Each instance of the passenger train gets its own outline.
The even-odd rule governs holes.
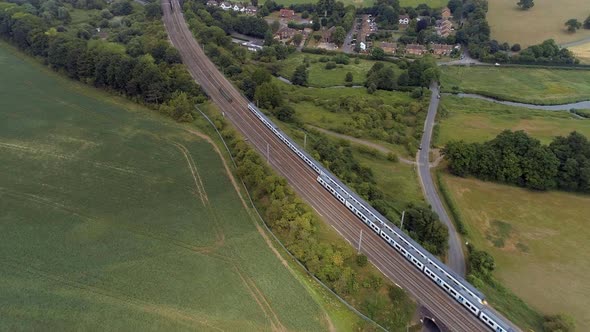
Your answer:
[[[498,332],[515,332],[510,323],[498,316],[487,306],[484,295],[460,276],[455,273],[402,231],[384,217],[323,167],[279,129],[255,106],[250,103],[247,108],[284,143],[318,174],[317,181],[387,243],[423,273],[485,324],[492,330]]]

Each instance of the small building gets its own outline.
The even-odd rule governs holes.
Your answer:
[[[446,37],[450,35],[453,29],[452,24],[449,20],[443,19],[445,20],[437,20],[435,25],[435,29],[438,36]]]
[[[449,8],[448,7],[444,7],[441,13],[441,17],[446,20],[452,18],[452,14]]]
[[[232,4],[228,2],[223,2],[220,4],[220,8],[224,10],[229,10],[233,8]]]
[[[335,29],[335,26],[332,26],[331,28],[323,30],[321,33],[323,42],[330,43],[332,40],[332,35]]]
[[[244,7],[240,4],[234,4],[234,6],[232,8],[233,11],[238,12],[242,12],[244,11]]]
[[[409,15],[400,15],[399,18],[399,25],[403,27],[407,27],[409,25],[410,19]]]
[[[207,2],[207,6],[214,7],[220,6],[219,5],[219,3],[215,0],[208,0]]]
[[[276,32],[273,39],[277,39],[281,41],[292,39],[299,31],[295,29],[287,27],[283,27]]]
[[[380,45],[380,46],[384,51],[385,53],[394,54],[396,53],[397,49],[397,45],[396,43],[382,42]]]
[[[431,50],[433,54],[441,56],[445,56],[450,55],[453,50],[454,46],[453,45],[445,44],[431,44]]]
[[[367,50],[367,45],[366,43],[361,41],[359,44],[360,50],[364,52],[365,51]]]
[[[246,14],[255,15],[257,12],[257,7],[252,5],[248,5],[250,6],[245,7],[245,12]]]
[[[426,47],[422,45],[416,44],[408,44],[406,47],[405,52],[406,54],[415,55],[422,55],[426,53],[427,51]]]
[[[284,9],[280,9],[280,11],[279,16],[282,18],[291,19],[295,14],[294,10],[286,9],[282,8]]]

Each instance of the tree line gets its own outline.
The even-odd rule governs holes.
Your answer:
[[[401,226],[398,217],[400,213],[389,201],[383,191],[379,189],[371,169],[360,164],[354,155],[349,142],[342,142],[338,143],[329,139],[321,133],[314,131],[311,141],[311,155],[367,201],[378,211],[397,225]],[[440,222],[438,215],[429,208],[424,206],[411,204],[403,208],[406,211],[403,230],[432,254],[440,256],[445,255],[448,245],[448,231],[445,225]]]
[[[28,6],[0,3],[0,36],[14,44],[26,53],[40,58],[53,69],[81,82],[119,93],[153,108],[157,108],[179,121],[192,121],[193,102],[205,100],[205,96],[180,61],[179,53],[167,43],[164,34],[159,33],[163,28],[157,16],[148,18],[144,12],[134,13],[110,27],[109,40],[99,39],[93,26],[101,20],[100,16],[94,18],[88,23],[81,25],[67,26],[68,19],[62,20],[36,16],[27,11]],[[120,2],[113,2],[108,9],[120,7]],[[43,4],[37,3],[40,7],[37,13],[43,15]]]
[[[536,139],[532,138],[523,131],[504,131],[492,140],[482,143],[468,143],[461,141],[453,141],[448,143],[443,150],[445,157],[449,162],[449,170],[454,174],[460,176],[471,175],[481,179],[511,184],[535,190],[544,190],[557,189],[577,192],[590,193],[590,142],[582,135],[576,132],[572,132],[566,137],[558,136],[548,145],[543,145]]]
[[[259,211],[274,233],[294,256],[312,273],[334,291],[369,317],[390,330],[402,329],[411,319],[416,306],[404,291],[383,280],[376,270],[368,265],[367,256],[358,255],[353,248],[341,239],[328,238],[321,230],[320,221],[310,208],[300,200],[288,185],[285,179],[278,176],[269,168],[264,160],[232,129],[228,127],[224,119],[218,117],[213,120],[224,137],[238,166],[237,173],[251,193]],[[370,326],[363,326],[358,329],[370,329]]]

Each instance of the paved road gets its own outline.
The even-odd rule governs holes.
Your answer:
[[[465,259],[462,242],[439,197],[430,172],[429,157],[432,133],[439,102],[439,89],[438,84],[433,84],[431,87],[432,94],[427,117],[425,121],[424,130],[421,143],[421,149],[417,154],[419,179],[426,199],[438,215],[441,221],[448,227],[449,235],[448,266],[460,275],[464,277],[466,272]]]
[[[316,181],[317,175],[251,113],[247,108],[248,102],[214,66],[194,39],[184,20],[178,0],[163,0],[164,23],[172,43],[178,49],[185,64],[191,74],[218,107],[224,112],[226,117],[249,141],[261,155],[266,155],[266,150],[270,148],[270,164],[280,175],[284,176],[299,196],[317,211],[321,218],[334,228],[353,246],[357,248],[360,231],[363,230],[362,251],[376,267],[388,277],[406,290],[444,324],[451,327],[455,331],[487,331],[486,326],[449,296],[388,245],[365,225]]]

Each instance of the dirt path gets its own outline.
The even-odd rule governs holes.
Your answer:
[[[307,125],[307,126],[326,134],[335,137],[347,140],[357,144],[364,145],[377,150],[380,152],[387,154],[393,152],[392,150],[379,144],[366,140],[346,135],[335,132],[322,128],[311,125]],[[399,161],[403,163],[414,165],[417,163],[412,160],[401,157],[398,156]]]

